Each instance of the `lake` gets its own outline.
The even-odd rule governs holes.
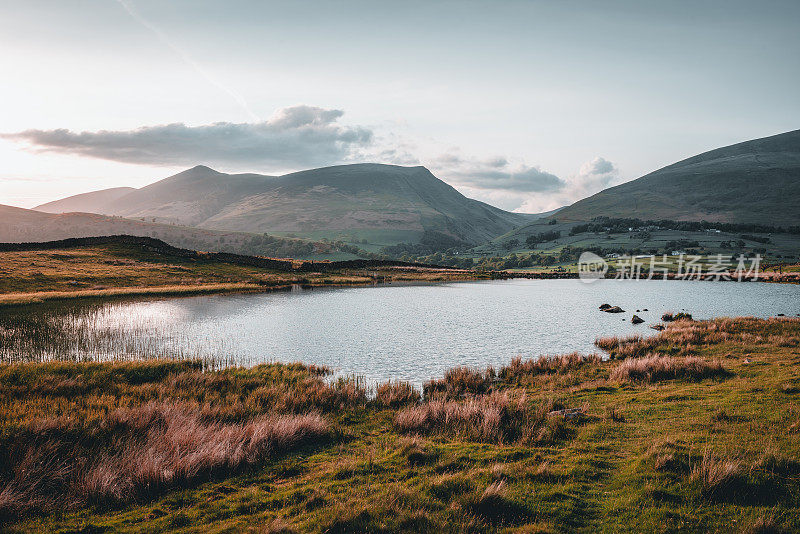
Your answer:
[[[133,357],[200,357],[217,364],[251,365],[262,362],[301,362],[327,365],[341,375],[361,375],[370,383],[392,379],[408,380],[418,384],[455,366],[500,367],[517,355],[527,358],[575,351],[598,352],[592,343],[597,336],[628,334],[655,334],[647,325],[658,323],[663,312],[688,311],[697,319],[725,316],[766,316],[800,314],[800,286],[783,284],[675,281],[602,280],[588,285],[578,280],[513,280],[420,285],[416,284],[342,288],[300,289],[284,292],[203,296],[152,300],[49,304],[0,310],[0,354],[4,361],[51,359],[101,359]],[[602,302],[623,307],[625,314],[608,314],[597,310]],[[634,312],[647,321],[637,326],[629,323]]]

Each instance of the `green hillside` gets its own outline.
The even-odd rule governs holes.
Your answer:
[[[128,235],[158,238],[174,246],[196,250],[304,259],[344,260],[359,257],[357,248],[342,243],[313,241],[242,232],[213,230],[139,220],[89,213],[72,213],[54,214],[8,206],[0,205],[0,242],[42,242],[77,237],[87,237],[117,235]]]
[[[766,224],[778,226],[800,225],[800,205],[797,201],[800,196],[800,130],[773,136],[744,142],[707,152],[670,165],[633,181],[607,189],[563,209],[556,216],[559,221],[588,221],[600,216],[637,218],[647,220],[669,219],[676,220]]]

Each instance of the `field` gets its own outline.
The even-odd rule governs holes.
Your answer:
[[[800,367],[800,319],[738,319],[675,321],[651,338],[601,339],[596,343],[612,356],[609,360],[574,354],[526,362],[518,360],[496,370],[456,369],[426,384],[424,395],[404,383],[388,383],[367,391],[357,379],[328,382],[323,369],[281,364],[209,372],[192,362],[14,364],[0,367],[0,459],[0,510],[6,531],[265,532],[433,531],[438,532],[651,532],[655,531],[786,532],[800,529]]]
[[[61,249],[15,251],[0,251],[0,304],[22,304],[52,299],[130,295],[174,295],[228,291],[253,291],[286,288],[296,283],[310,286],[370,284],[379,281],[436,281],[474,279],[480,275],[466,271],[400,267],[384,267],[373,269],[342,269],[331,272],[299,272],[275,270],[228,261],[198,261],[137,245],[108,243],[88,246],[73,246]]]

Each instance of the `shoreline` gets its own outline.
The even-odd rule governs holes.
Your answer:
[[[43,302],[101,298],[130,297],[171,297],[239,293],[264,293],[290,290],[294,287],[309,288],[329,288],[360,287],[372,285],[388,285],[394,283],[427,283],[474,282],[498,280],[528,279],[535,280],[580,280],[577,272],[529,273],[494,271],[483,274],[476,272],[474,277],[433,279],[406,277],[394,280],[389,276],[374,276],[369,278],[334,281],[293,280],[272,285],[241,282],[233,283],[190,285],[145,286],[141,287],[129,286],[68,291],[44,291],[0,293],[0,308],[45,303]],[[747,277],[740,280],[716,279],[712,276],[694,277],[680,277],[670,274],[666,279],[670,281],[699,281],[783,283],[794,284],[800,283],[800,274],[794,275]],[[602,280],[615,280],[615,278],[607,277]],[[654,277],[655,282],[663,279]],[[458,274],[465,275],[463,270]]]

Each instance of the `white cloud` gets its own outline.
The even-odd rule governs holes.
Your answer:
[[[343,126],[337,123],[344,111],[302,105],[279,110],[268,120],[255,123],[237,123],[221,122],[198,126],[188,126],[182,123],[143,127],[125,131],[74,132],[66,129],[44,130],[30,130],[14,133],[0,134],[1,138],[26,143],[34,151],[63,153],[128,163],[168,166],[177,165],[224,164],[306,168],[337,163],[347,160],[360,148],[370,145],[374,135],[369,128]]]
[[[542,212],[565,206],[592,195],[608,187],[619,180],[619,172],[616,166],[610,161],[598,156],[583,164],[575,175],[568,177],[565,181],[565,187],[552,195],[531,197],[526,199],[516,210],[522,212]]]

